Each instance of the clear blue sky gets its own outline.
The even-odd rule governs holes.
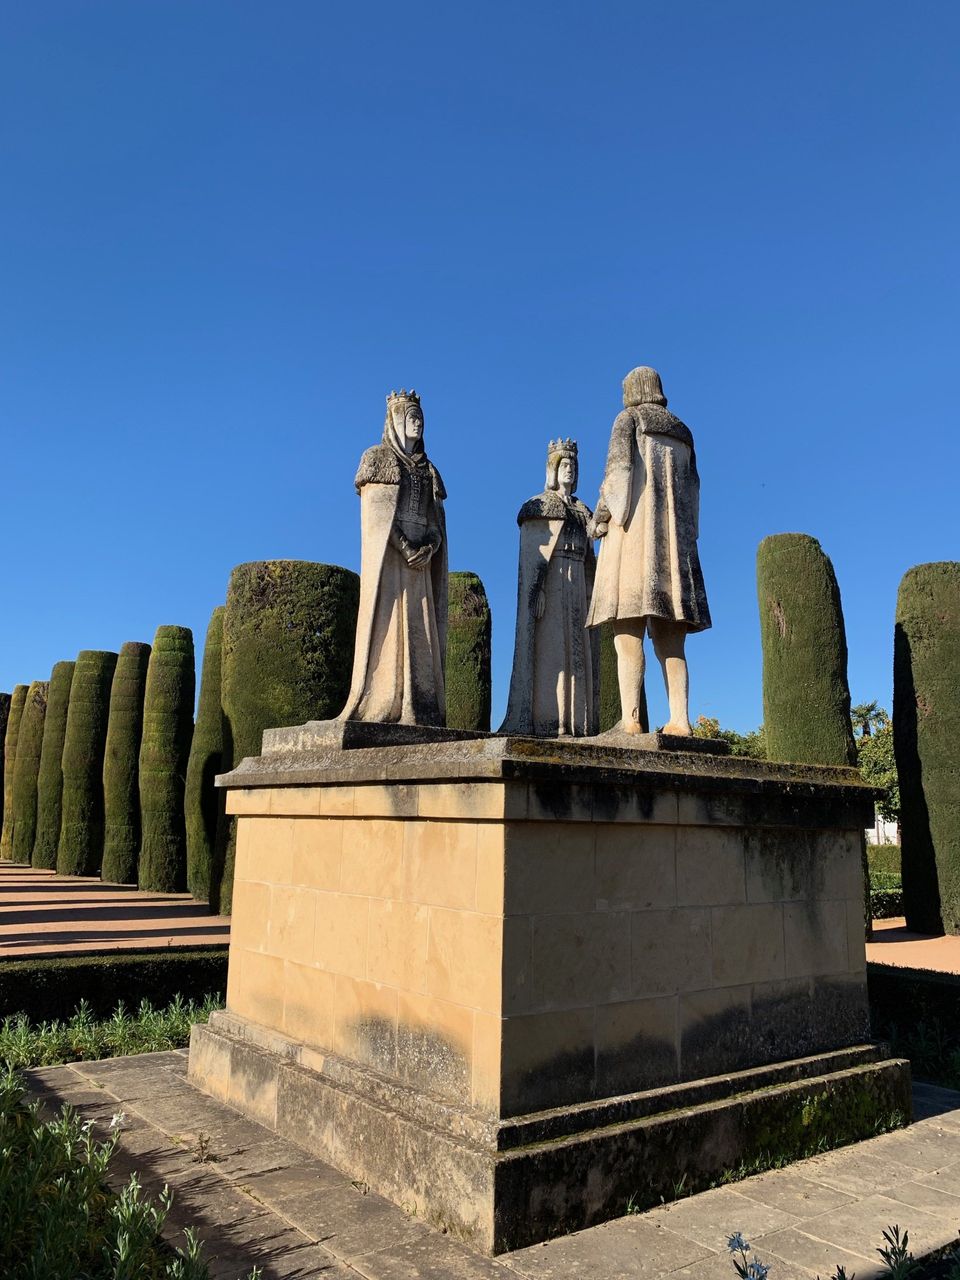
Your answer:
[[[380,439],[385,392],[404,384],[422,392],[428,449],[447,481],[451,568],[472,568],[484,578],[494,608],[495,708],[504,706],[515,624],[516,509],[542,486],[545,442],[559,433],[581,442],[581,497],[593,506],[623,375],[639,362],[659,367],[673,408],[694,430],[703,484],[701,551],[715,629],[690,640],[692,710],[747,729],[762,718],[754,550],[765,534],[796,529],[818,536],[835,563],[845,604],[853,699],[890,701],[893,608],[900,575],[917,561],[957,558],[958,67],[960,11],[955,3],[719,3],[383,4],[229,0],[46,0],[4,5],[0,69],[0,425],[2,432],[0,687],[47,676],[54,661],[151,635],[162,622],[193,626],[198,644],[234,563],[277,556],[359,565],[358,503],[351,482],[361,449]],[[653,718],[665,719],[659,680],[650,683]]]

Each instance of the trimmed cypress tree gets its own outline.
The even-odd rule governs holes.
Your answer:
[[[902,876],[907,928],[923,932],[960,933],[960,736],[960,562],[936,562],[914,566],[903,576],[898,594],[895,624],[893,734],[901,802]]]
[[[215,776],[220,772],[223,747],[223,716],[221,696],[221,676],[224,605],[213,610],[206,634],[196,721],[186,775],[185,810],[187,852],[187,883],[190,893],[197,899],[208,900],[210,896],[211,873],[215,852],[217,826],[224,809],[225,793],[215,787]]]
[[[599,729],[602,733],[614,728],[622,719],[622,712],[618,678],[617,657],[614,642],[613,622],[605,622],[599,626],[600,658],[599,720]],[[641,688],[638,712],[642,732],[649,732],[649,719],[644,684]]]
[[[260,754],[263,730],[334,717],[343,709],[349,692],[359,599],[359,577],[340,567],[301,561],[267,561],[242,564],[231,573],[224,615],[222,666],[222,701],[225,715],[223,765],[226,772],[246,756]],[[211,901],[220,911],[229,912],[232,895],[236,821],[226,817],[218,829],[216,863],[211,884]]]
[[[3,782],[4,760],[4,745],[11,701],[11,694],[4,692],[0,692],[0,831],[2,831],[2,823],[4,808],[4,791]]]
[[[151,645],[140,642],[125,642],[121,647],[111,686],[103,774],[104,796],[104,850],[101,871],[101,880],[122,884],[136,884],[138,879],[137,866],[141,840],[139,780],[139,761],[143,724],[145,684]]]
[[[0,859],[10,860],[12,855],[13,816],[12,803],[13,782],[17,749],[17,744],[21,721],[29,686],[22,684],[15,686],[11,698],[4,738],[3,809],[3,823],[0,835]]]
[[[114,652],[83,650],[77,657],[69,701],[62,759],[62,815],[56,868],[59,874],[92,876],[98,874],[102,861],[104,830],[103,788],[103,765],[111,685],[118,655]]]
[[[446,648],[446,726],[455,729],[489,731],[491,707],[491,611],[482,581],[475,573],[458,571],[448,575],[448,626]]]
[[[191,629],[177,626],[159,626],[148,663],[143,709],[143,729],[139,760],[139,787],[142,830],[138,869],[139,888],[159,892],[177,892],[186,889],[186,837],[184,815],[185,778],[192,737],[195,688],[194,646]]]
[[[833,566],[816,539],[804,534],[791,533],[769,536],[760,543],[757,556],[757,578],[763,660],[763,702],[766,743],[770,760],[829,765],[852,765],[857,761],[850,718],[850,697],[847,679],[847,649],[840,594]]]
[[[76,664],[72,661],[63,661],[54,665],[50,679],[37,786],[37,827],[31,859],[34,866],[46,869],[56,869],[61,820],[63,779],[62,759],[71,688]]]
[[[37,829],[37,783],[49,686],[47,681],[36,681],[29,686],[20,726],[12,792],[13,819],[12,842],[12,858],[19,863],[30,863]]]

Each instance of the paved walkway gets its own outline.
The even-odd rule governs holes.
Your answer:
[[[0,958],[24,958],[135,949],[184,948],[229,943],[229,919],[211,914],[207,905],[194,900],[189,894],[145,894],[133,887],[104,884],[96,877],[72,877],[0,861]]]
[[[924,969],[960,975],[960,936],[931,936],[908,931],[904,917],[874,921],[874,939],[866,945],[867,961],[909,968]]]
[[[168,1235],[194,1225],[205,1242],[214,1280],[237,1280],[259,1264],[265,1280],[365,1277],[369,1280],[518,1280],[583,1280],[736,1279],[724,1242],[736,1230],[753,1243],[755,1257],[770,1265],[770,1280],[826,1280],[839,1262],[860,1280],[882,1277],[875,1251],[884,1228],[895,1223],[907,1229],[917,1256],[957,1239],[960,1222],[960,1094],[920,1085],[916,1091],[918,1121],[907,1129],[696,1196],[642,1215],[628,1216],[564,1238],[493,1259],[477,1255],[296,1147],[197,1091],[185,1079],[186,1053],[174,1051],[29,1072],[30,1085],[50,1107],[68,1101],[103,1131],[120,1109],[126,1118],[114,1169],[125,1180],[135,1168],[149,1191],[169,1183],[176,1195]]]

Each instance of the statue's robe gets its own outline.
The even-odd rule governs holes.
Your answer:
[[[591,513],[576,497],[565,502],[559,493],[549,490],[525,503],[519,512],[520,538],[517,621],[513,665],[507,711],[500,732],[538,736],[585,735],[597,733],[597,697],[599,689],[599,636],[594,639],[586,628],[587,609],[594,576],[594,552],[588,530]],[[545,600],[541,618],[535,616],[541,590]]]
[[[364,452],[355,482],[361,501],[361,585],[351,690],[340,720],[444,726],[445,720],[445,664],[448,578],[446,534],[443,508],[444,490],[438,470],[424,457],[417,469],[401,460],[388,445],[378,445]],[[426,497],[427,524],[439,535],[439,546],[426,566],[415,569],[408,564],[398,542],[407,514],[401,507],[402,486],[416,470],[428,490]]]
[[[649,403],[624,409],[613,424],[605,474],[595,520],[609,518],[608,531],[601,544],[587,626],[595,627],[606,621],[655,617],[684,623],[690,632],[709,629],[711,621],[698,553],[699,483],[692,435],[687,427],[664,407]]]

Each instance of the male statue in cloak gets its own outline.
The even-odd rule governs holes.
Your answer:
[[[417,392],[402,390],[388,395],[382,443],[364,451],[354,483],[361,500],[361,584],[352,683],[340,720],[437,726],[445,724],[445,661],[447,618],[447,550],[443,501],[446,495],[441,477],[423,449],[423,413]]]
[[[692,434],[686,425],[669,412],[658,373],[650,367],[638,367],[623,382],[624,408],[613,423],[605,471],[593,528],[596,536],[602,539],[588,621],[590,628],[611,620],[613,626],[622,716],[618,729],[633,735],[642,731],[639,709],[644,672],[644,636],[648,632],[665,677],[670,717],[663,731],[668,734],[689,737],[688,674],[685,651],[686,634],[710,628],[711,622],[698,553],[699,482]]]
[[[517,517],[520,528],[520,547],[516,636],[508,706],[501,732],[539,736],[582,736],[597,733],[597,694],[599,686],[599,636],[594,640],[586,627],[587,609],[595,568],[592,538],[588,532],[591,516],[589,508],[574,496],[578,477],[577,442],[559,439],[548,444],[546,490],[524,504]]]

